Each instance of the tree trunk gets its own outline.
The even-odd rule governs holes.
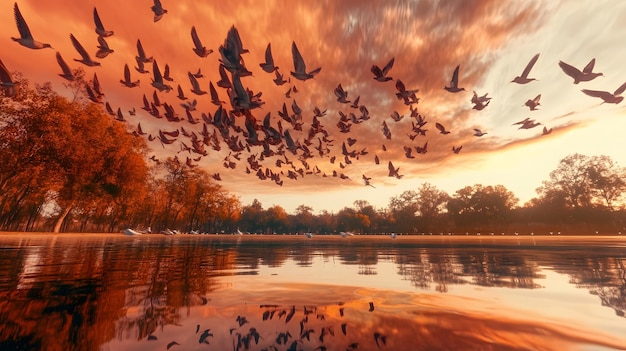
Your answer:
[[[63,211],[63,212],[59,218],[58,219],[54,227],[53,232],[55,233],[59,233],[61,229],[63,223],[65,219],[71,210],[73,206],[72,205],[68,205]]]

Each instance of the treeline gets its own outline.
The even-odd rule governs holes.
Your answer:
[[[300,205],[292,215],[279,205],[264,209],[259,200],[243,206],[238,198],[224,190],[207,172],[176,157],[157,162],[148,158],[149,150],[144,138],[128,131],[127,125],[106,114],[102,107],[79,97],[69,100],[56,94],[49,84],[32,88],[23,80],[17,95],[11,98],[0,98],[0,231],[117,232],[125,228],[151,228],[156,232],[167,228],[185,231],[215,232],[286,233],[308,232],[327,233],[350,231],[361,233],[461,233],[478,231],[536,233],[560,232],[570,234],[595,232],[614,233],[624,230],[626,219],[623,197],[626,187],[626,171],[606,156],[590,156],[575,154],[565,157],[537,190],[538,196],[522,206],[512,192],[500,185],[486,186],[479,184],[465,187],[449,194],[425,182],[420,188],[391,197],[386,208],[375,208],[365,200],[355,201],[354,205],[333,213],[323,210],[316,215],[308,205]]]

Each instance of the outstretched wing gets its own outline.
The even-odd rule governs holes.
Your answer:
[[[525,68],[521,76],[527,78],[531,70],[537,61],[538,59],[540,54],[536,54],[530,61]]]
[[[17,3],[15,3],[14,6],[14,15],[18,30],[21,38],[32,38],[32,36],[28,26],[18,7]]]
[[[589,74],[592,73],[595,63],[595,58],[593,58],[583,69],[583,73]]]
[[[604,100],[611,99],[614,97],[611,93],[604,91],[591,90],[587,89],[582,89],[581,91],[587,95],[594,97],[600,98]]]
[[[192,26],[191,33],[191,35],[195,48],[200,49],[203,47],[201,42],[196,31],[195,26]]]
[[[294,71],[297,72],[305,73],[306,71],[306,66],[302,57],[295,43],[296,42],[292,42],[292,55],[294,66]]]
[[[82,45],[80,43],[73,35],[74,34],[70,34],[70,36],[72,43],[74,47],[77,51],[83,58],[84,59],[88,60],[90,56],[89,55]]]
[[[562,61],[559,61],[559,65],[564,72],[565,73],[569,76],[575,79],[583,73],[575,67],[568,64]]]
[[[104,31],[104,27],[102,23],[98,13],[96,7],[94,7],[93,15],[94,21],[96,28],[96,33],[98,33],[98,31]]]

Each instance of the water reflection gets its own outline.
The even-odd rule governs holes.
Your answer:
[[[167,350],[209,350],[346,350],[358,344],[358,350],[406,349],[406,345],[419,345],[413,349],[436,350],[510,350],[617,349],[626,345],[624,312],[626,308],[626,253],[620,243],[597,241],[559,243],[540,239],[474,240],[387,238],[342,238],[271,236],[225,236],[129,237],[126,236],[0,236],[0,320],[6,321],[0,331],[0,350]]]

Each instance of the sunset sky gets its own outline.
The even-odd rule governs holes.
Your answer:
[[[147,64],[148,75],[135,71],[136,42],[140,38],[147,55],[156,58],[162,72],[166,63],[170,66],[174,91],[158,93],[159,99],[173,105],[182,119],[186,117],[175,90],[179,83],[189,98],[199,100],[194,117],[217,110],[208,95],[194,96],[187,73],[201,69],[205,77],[198,79],[204,91],[219,80],[219,49],[232,25],[238,30],[244,48],[250,51],[241,56],[253,76],[241,78],[245,88],[262,93],[263,106],[251,111],[260,125],[269,111],[274,128],[281,119],[277,113],[285,102],[290,113],[294,99],[303,111],[303,132],[295,131],[283,120],[283,129],[290,129],[293,139],[304,142],[316,106],[328,113],[319,119],[332,140],[331,153],[320,157],[315,148],[318,143],[316,136],[311,147],[315,157],[305,161],[328,175],[308,174],[295,180],[286,177],[288,166],[276,167],[277,155],[262,161],[263,168],[285,173],[282,186],[246,173],[246,150],[234,170],[222,166],[230,150],[223,141],[219,152],[207,146],[208,155],[196,163],[211,173],[220,173],[222,187],[239,196],[244,205],[257,198],[265,208],[278,204],[291,213],[300,203],[311,206],[315,212],[325,209],[335,212],[357,200],[366,200],[376,207],[387,207],[389,198],[428,182],[451,194],[468,184],[503,185],[518,196],[521,204],[536,196],[535,190],[568,154],[607,155],[623,167],[626,163],[622,132],[626,131],[625,104],[607,104],[581,92],[581,88],[613,92],[626,81],[626,2],[617,0],[579,1],[418,1],[414,0],[228,1],[161,0],[167,12],[158,22],[153,22],[152,0],[121,1],[21,0],[17,3],[35,39],[52,45],[53,49],[31,50],[10,39],[19,35],[13,16],[13,2],[2,2],[0,12],[0,58],[11,72],[21,72],[30,82],[51,82],[57,92],[71,97],[55,58],[57,50],[72,69],[83,68],[89,80],[96,73],[105,93],[104,100],[116,110],[120,106],[131,130],[141,123],[143,130],[154,135],[182,127],[199,133],[203,124],[172,123],[141,110],[143,93],[151,100],[155,88],[151,87],[152,64]],[[286,80],[294,69],[290,50],[295,41],[309,71],[321,66],[321,72],[307,81],[294,80],[279,87],[272,81],[276,76],[260,69],[269,42],[275,63]],[[360,96],[359,105],[366,105],[372,119],[352,126],[349,134],[338,131],[339,112],[360,114],[359,110],[338,102],[333,90],[340,84],[348,94],[348,101]],[[409,89],[419,89],[416,107],[426,120],[427,135],[409,139],[412,130],[409,106],[395,98],[397,78]],[[98,43],[93,17],[95,6],[106,29],[115,31],[106,41],[115,52],[100,60],[95,57]],[[559,66],[561,60],[581,70],[594,57],[594,71],[604,75],[575,85]],[[91,68],[73,60],[80,57],[69,39],[72,33],[102,66]],[[341,145],[348,137],[358,140],[348,149],[369,152],[342,169]],[[191,143],[181,135],[175,143],[164,147],[156,140],[148,143],[158,159],[178,153],[181,141]],[[374,65],[383,66],[392,58],[396,59],[388,82],[377,82],[369,69]],[[194,53],[190,30],[194,25],[203,44],[215,52],[202,59]],[[512,83],[536,53],[541,55],[528,76],[538,80],[523,85]],[[479,111],[472,108],[472,91],[493,98],[487,107]],[[456,66],[460,65],[458,85],[466,90],[455,94],[445,90]],[[140,88],[122,87],[124,64],[130,65],[132,80],[140,79]],[[405,157],[403,146],[422,146],[428,141],[428,153]],[[529,117],[542,125],[524,130],[512,124]],[[524,103],[541,93],[539,110],[531,111]],[[388,160],[398,167],[403,178],[388,177]],[[217,88],[225,109],[232,109],[225,89]],[[285,153],[297,168],[303,167],[296,154]],[[383,121],[390,127],[392,139],[386,139],[382,131]],[[437,121],[452,132],[443,136],[435,127]],[[396,111],[405,117],[397,123],[389,116]],[[372,187],[363,185],[362,174],[371,178]],[[294,85],[299,90],[288,98],[285,92]],[[475,127],[487,133],[481,137],[473,136]],[[542,135],[543,126],[554,129],[550,135]],[[460,154],[453,154],[451,146],[462,146]],[[180,152],[181,160],[198,155]],[[262,147],[251,147],[251,153],[261,154]],[[351,179],[332,177],[333,170]],[[243,127],[244,117],[238,117],[237,124]],[[332,155],[338,156],[334,164],[329,161]],[[127,114],[134,107],[138,115]]]

